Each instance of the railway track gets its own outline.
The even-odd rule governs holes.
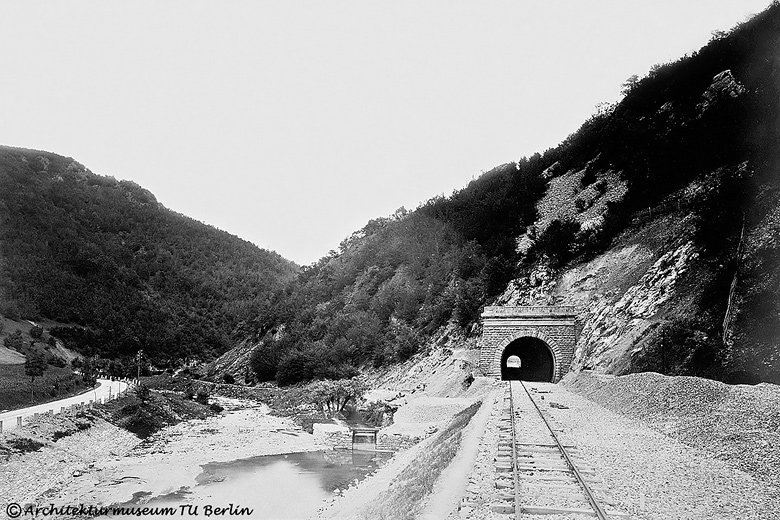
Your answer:
[[[523,515],[561,515],[567,518],[595,517],[601,519],[629,518],[627,514],[617,510],[603,483],[598,477],[594,469],[580,454],[576,446],[564,442],[559,434],[560,428],[548,412],[549,407],[556,404],[544,399],[545,390],[538,390],[534,385],[517,381],[509,381],[506,388],[503,413],[499,428],[499,442],[495,465],[498,476],[496,482],[498,501],[491,506],[494,513],[513,514],[519,519]]]

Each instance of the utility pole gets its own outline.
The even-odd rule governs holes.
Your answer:
[[[137,356],[137,381],[141,382],[140,381],[140,374],[141,362],[143,351],[139,349]]]

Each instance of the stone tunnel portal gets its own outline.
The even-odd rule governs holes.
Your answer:
[[[482,315],[483,326],[480,349],[480,369],[485,376],[506,379],[522,378],[531,381],[545,381],[558,382],[570,369],[574,355],[577,340],[576,323],[576,309],[571,306],[486,306]]]
[[[501,380],[518,380],[540,382],[553,382],[555,373],[553,355],[547,344],[538,338],[530,337],[522,337],[511,342],[503,351],[501,361]]]

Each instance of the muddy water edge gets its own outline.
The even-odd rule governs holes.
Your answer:
[[[126,455],[106,456],[83,465],[75,476],[37,496],[34,502],[64,504],[125,505],[135,507],[151,507],[155,504],[202,505],[198,516],[203,516],[204,507],[227,508],[232,504],[254,510],[250,518],[298,518],[313,515],[325,499],[352,483],[370,474],[384,461],[382,456],[360,455],[328,449],[315,443],[313,436],[303,430],[290,418],[270,416],[268,407],[251,401],[221,398],[219,402],[226,410],[218,416],[188,421],[161,430],[139,444]],[[182,515],[192,517],[188,508],[181,508]]]

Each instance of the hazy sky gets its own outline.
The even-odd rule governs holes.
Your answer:
[[[767,7],[769,0],[663,0],[353,1],[79,1],[26,1],[4,1],[0,29],[0,144],[40,149],[75,158],[96,173],[134,181],[152,191],[165,206],[225,230],[304,265],[317,260],[370,219],[389,215],[401,205],[411,209],[435,195],[450,193],[491,167],[555,146],[592,114],[597,103],[617,100],[621,83],[632,74],[644,75],[653,64],[671,61],[706,44],[713,30],[725,30]]]

